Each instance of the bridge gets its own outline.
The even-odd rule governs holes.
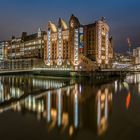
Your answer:
[[[139,64],[125,65],[125,67],[120,68],[116,68],[97,70],[97,66],[94,61],[92,61],[86,57],[82,55],[81,56],[81,69],[80,66],[78,70],[74,70],[73,68],[69,67],[63,67],[65,66],[59,67],[37,67],[25,69],[6,70],[0,70],[0,75],[21,74],[27,74],[44,75],[48,76],[63,77],[69,77],[73,76],[80,77],[92,77],[96,78],[97,77],[101,77],[105,78],[106,77],[119,76],[126,75],[126,73],[131,72],[135,72],[140,71],[140,62]],[[84,69],[84,68],[88,68],[89,69]]]
[[[140,72],[140,63],[136,64],[132,64],[128,66],[121,69],[121,72]]]
[[[120,76],[120,73],[125,71],[123,70],[117,69],[119,70],[113,69],[104,69],[99,71],[93,70],[95,71],[89,71],[77,70],[77,71],[67,68],[59,68],[61,69],[57,68],[33,68],[32,69],[28,69],[24,70],[26,69],[21,70],[23,69],[17,70],[4,70],[0,71],[0,75],[11,75],[26,74],[43,75],[57,77],[91,77],[97,79],[102,79],[115,76]]]

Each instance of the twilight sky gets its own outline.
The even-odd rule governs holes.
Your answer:
[[[86,24],[91,23],[103,16],[105,17],[107,22],[110,26],[111,30],[111,34],[114,39],[114,47],[117,52],[126,52],[128,48],[127,46],[126,37],[130,37],[133,47],[140,47],[140,0],[0,0],[0,40],[4,40],[11,39],[12,35],[20,36],[23,31],[30,33],[37,32],[39,26],[44,30],[46,30],[47,24],[49,20],[53,21],[53,22],[57,23],[59,17],[61,17],[68,22],[69,18],[72,13],[79,18],[81,24]]]

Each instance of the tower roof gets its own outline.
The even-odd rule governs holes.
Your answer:
[[[55,24],[54,24],[50,21],[49,20],[48,28],[51,29],[52,32],[57,32],[57,29]]]
[[[62,27],[63,30],[67,30],[68,28],[68,27],[65,21],[61,18],[59,18],[58,25],[58,27]]]
[[[70,18],[70,19],[69,23],[71,23],[72,20],[74,23],[75,28],[76,27],[79,27],[81,25],[78,18],[76,17],[72,14]]]

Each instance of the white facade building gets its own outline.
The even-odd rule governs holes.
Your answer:
[[[140,47],[135,48],[137,49],[133,49],[133,53],[134,61],[135,64],[139,64],[140,62]]]

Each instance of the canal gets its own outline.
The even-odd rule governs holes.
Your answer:
[[[0,139],[3,140],[65,140],[69,139],[74,140],[126,140],[140,139],[140,73],[136,73],[128,76],[123,79],[119,79],[100,83],[93,80],[95,79],[85,79],[81,80],[62,78],[56,78],[40,76],[25,75],[7,76],[1,76],[0,79]]]

